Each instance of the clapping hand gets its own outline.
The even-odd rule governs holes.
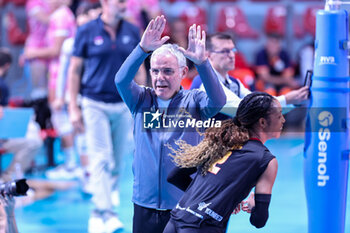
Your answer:
[[[160,47],[168,40],[169,40],[169,36],[167,36],[161,37],[162,34],[164,30],[166,22],[166,20],[163,15],[162,16],[158,16],[154,19],[151,20],[143,34],[142,39],[141,37],[140,47],[147,53],[155,50]]]
[[[179,48],[180,50],[184,55],[186,57],[193,62],[198,65],[204,62],[207,58],[206,52],[205,48],[206,34],[204,30],[201,30],[201,26],[200,25],[196,26],[196,24],[194,24],[189,28],[188,41],[188,47],[186,51],[184,48]]]

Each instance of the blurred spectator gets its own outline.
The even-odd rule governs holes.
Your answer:
[[[69,106],[70,119],[77,130],[85,129],[89,162],[88,170],[90,175],[90,181],[93,188],[92,199],[94,207],[89,219],[88,232],[113,232],[124,227],[112,207],[119,204],[119,195],[118,182],[121,158],[124,152],[126,135],[130,128],[130,116],[124,103],[119,95],[114,83],[114,77],[121,65],[140,40],[139,28],[124,20],[126,9],[126,1],[101,0],[102,13],[97,19],[93,20],[79,28],[75,39],[74,48],[68,73],[68,89],[70,97]],[[82,94],[81,110],[77,101],[78,92]],[[83,78],[81,73],[83,68],[85,68]]]
[[[55,87],[59,64],[59,56],[62,45],[65,39],[74,36],[76,28],[74,16],[68,6],[71,0],[52,0],[48,1],[51,14],[49,18],[48,28],[46,34],[45,39],[46,43],[46,47],[36,49],[25,47],[25,58],[30,60],[39,58],[50,59],[49,68],[49,82],[48,86],[49,92],[49,102],[53,101],[55,97]]]
[[[257,89],[261,91],[265,91],[270,94],[275,96],[280,95],[287,93],[293,89],[298,87],[297,82],[293,79],[294,73],[294,68],[292,67],[289,55],[286,51],[282,49],[281,44],[281,37],[277,34],[269,34],[264,48],[257,54],[256,59],[256,71],[258,78]]]
[[[160,15],[160,10],[159,1],[157,0],[127,0],[127,17],[130,18],[131,22],[135,24],[140,27],[140,29],[144,30],[148,24],[149,20],[153,18],[154,18],[158,15]]]
[[[28,0],[26,4],[26,10],[27,18],[29,29],[29,34],[25,43],[25,50],[34,50],[46,47],[46,41],[42,38],[45,38],[49,20],[49,8],[45,0]],[[30,59],[27,64],[29,67],[32,86],[31,98],[35,99],[47,97],[47,74],[48,64],[46,59]]]
[[[59,68],[59,56],[64,40],[74,36],[76,28],[75,19],[73,14],[68,6],[70,2],[69,0],[50,0],[48,2],[51,13],[46,34],[46,47],[36,49],[26,48],[25,52],[25,56],[27,59],[42,58],[50,59],[49,66],[49,80],[48,89],[49,101],[51,105],[55,98],[56,88],[56,84]],[[55,129],[62,138],[62,149],[66,159],[64,165],[53,170],[47,171],[47,176],[50,178],[57,178],[58,174],[60,179],[63,175],[67,178],[72,178],[72,173],[77,167],[77,162],[76,155],[73,144],[74,140],[73,135],[73,127],[71,126],[67,115],[60,111],[53,111],[51,119]]]
[[[69,97],[67,92],[67,83],[68,69],[71,56],[72,56],[74,41],[75,38],[71,37],[64,41],[61,51],[59,61],[60,66],[58,72],[57,82],[56,87],[56,97],[52,105],[55,112],[59,112],[60,114],[65,120],[64,124],[67,124],[70,130],[69,133],[72,133],[75,139],[75,145],[78,153],[80,157],[80,163],[83,169],[82,171],[78,168],[73,171],[65,166],[61,166],[53,171],[47,172],[47,176],[54,179],[69,178],[76,178],[77,175],[81,179],[83,186],[84,192],[90,192],[87,190],[88,180],[88,173],[85,171],[88,161],[85,142],[85,137],[84,133],[78,132],[73,132],[71,124],[68,117],[67,106],[68,108]],[[76,21],[78,27],[89,22],[90,21],[96,19],[98,15],[95,12],[101,11],[101,7],[99,3],[95,4],[83,2],[77,9],[76,13],[77,13]]]
[[[314,47],[314,43],[312,42],[313,43],[309,43],[302,47],[298,54],[298,58],[299,64],[298,63],[299,69],[299,74],[300,72],[299,79],[299,84],[302,85],[304,84],[304,81],[307,70],[313,70],[314,56],[315,49]]]
[[[42,141],[40,137],[39,130],[39,126],[34,122],[33,118],[29,123],[27,133],[24,138],[18,138],[8,139],[2,140],[0,145],[1,149],[8,153],[12,153],[14,156],[9,166],[0,176],[1,182],[11,181],[19,172],[23,174],[23,173],[29,169],[34,158],[37,153],[42,145]],[[0,117],[0,121],[3,116],[3,107],[7,106],[9,97],[9,89],[4,79],[9,69],[12,62],[12,57],[10,53],[4,49],[0,49],[0,110],[1,112]]]

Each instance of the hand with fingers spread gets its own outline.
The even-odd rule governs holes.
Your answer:
[[[169,38],[168,36],[161,37],[165,27],[166,21],[165,17],[162,15],[163,16],[158,16],[154,19],[151,20],[142,36],[140,44],[141,48],[147,53],[153,51],[158,48],[162,46]]]
[[[196,26],[194,23],[189,29],[188,40],[188,47],[186,51],[184,48],[179,48],[180,50],[184,55],[186,57],[193,62],[198,65],[204,62],[207,58],[206,52],[205,48],[206,34],[204,30],[201,30],[201,26],[200,25]]]

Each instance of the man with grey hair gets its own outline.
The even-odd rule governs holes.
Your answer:
[[[203,122],[210,123],[214,119],[210,118],[218,113],[225,103],[226,99],[222,88],[206,56],[205,47],[205,32],[201,30],[200,26],[192,25],[189,30],[189,41],[187,50],[178,46],[169,44],[163,45],[170,37],[161,37],[166,23],[164,16],[159,16],[150,22],[143,35],[140,43],[129,56],[116,74],[115,81],[118,91],[134,117],[134,129],[135,149],[133,167],[134,176],[133,195],[134,208],[133,233],[161,233],[170,218],[170,210],[174,208],[183,192],[167,182],[166,178],[174,166],[170,156],[171,148],[177,148],[176,141],[183,140],[193,145],[198,144],[201,138],[194,128],[201,127]],[[180,85],[182,78],[186,76],[188,69],[185,62],[185,57],[194,62],[204,84],[207,93],[197,90],[184,90]],[[151,68],[152,88],[141,87],[133,81],[135,75],[139,67],[152,51],[154,51],[151,58]]]

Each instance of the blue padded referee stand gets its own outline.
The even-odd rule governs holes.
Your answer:
[[[339,5],[326,5],[325,10],[321,10],[317,12],[316,21],[316,30],[315,49],[314,72],[311,90],[310,107],[308,111],[305,136],[304,161],[304,173],[305,187],[308,211],[308,233],[344,233],[345,228],[347,187],[348,181],[349,153],[349,76],[349,69],[348,52],[349,48],[348,37],[348,12],[340,9]]]

